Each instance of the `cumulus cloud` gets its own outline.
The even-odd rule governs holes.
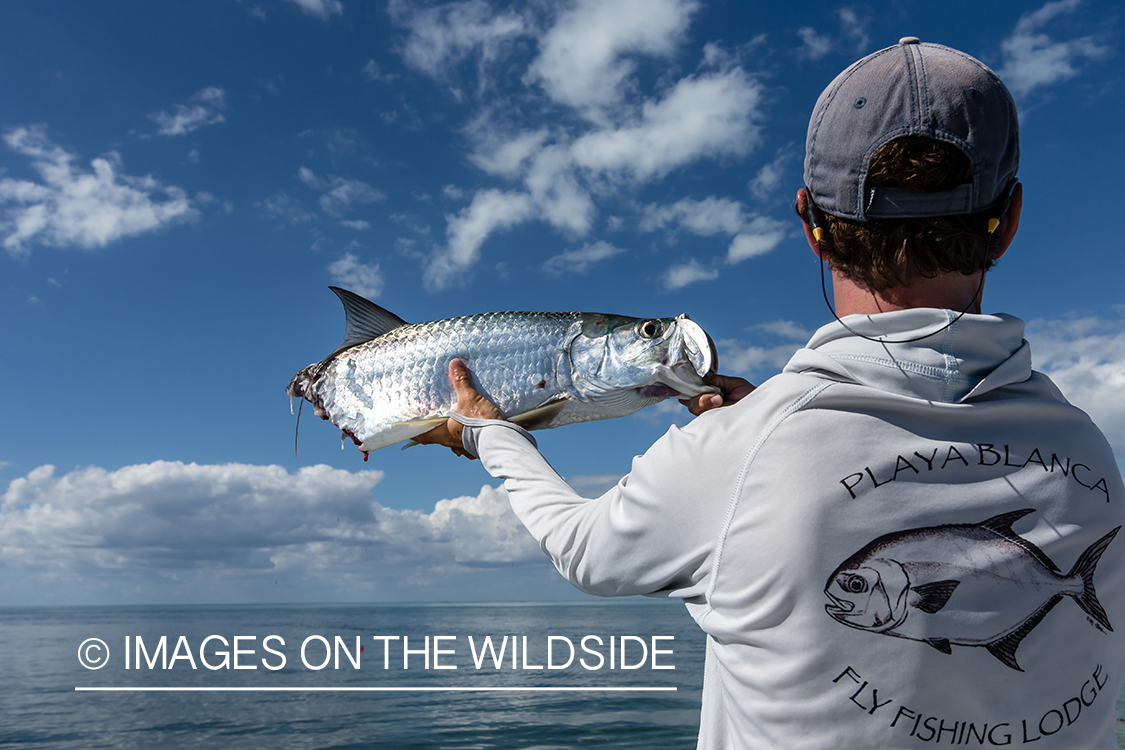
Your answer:
[[[672,230],[684,229],[700,236],[728,235],[732,237],[725,259],[726,264],[735,264],[752,257],[770,252],[784,239],[787,229],[784,223],[766,216],[747,213],[741,201],[711,196],[703,200],[683,199],[667,206],[652,204],[645,207],[639,227],[642,231]],[[685,265],[676,265],[665,277],[665,288],[676,289],[697,281],[712,280],[718,277],[718,271],[714,266],[707,268],[696,263]]]
[[[1015,96],[1024,96],[1037,88],[1071,79],[1079,73],[1079,62],[1084,59],[1101,59],[1109,55],[1109,48],[1100,44],[1091,36],[1056,42],[1045,31],[1060,15],[1073,12],[1081,4],[1081,0],[1059,0],[1047,3],[1040,8],[1021,17],[1012,33],[1001,44],[1004,62],[998,73]]]
[[[667,57],[675,51],[683,36],[691,16],[700,5],[693,0],[621,0],[610,3],[599,0],[579,0],[560,15],[552,27],[540,40],[540,53],[528,72],[528,80],[537,81],[554,101],[577,110],[594,121],[605,122],[604,109],[622,103],[636,65],[631,55]]]
[[[394,82],[399,77],[398,75],[384,72],[379,64],[373,59],[369,59],[360,72],[369,81],[375,82],[390,83]]]
[[[836,28],[843,33],[843,41],[851,43],[857,52],[863,53],[868,51],[870,39],[867,28],[870,19],[863,16],[852,7],[846,6],[838,9],[835,14],[838,21]],[[803,26],[796,31],[802,42],[796,53],[801,57],[815,61],[824,57],[835,49],[839,40],[834,40],[831,36],[819,33],[813,26]]]
[[[1089,414],[1107,436],[1119,461],[1125,461],[1125,400],[1121,397],[1125,390],[1125,318],[1111,319],[1087,317],[1064,320],[1035,320],[1028,323],[1026,336],[1031,344],[1035,368],[1044,372],[1058,385],[1068,400]]]
[[[479,259],[481,246],[487,237],[494,232],[522,223],[532,217],[533,203],[528,194],[488,189],[476,193],[470,205],[457,214],[446,216],[448,241],[447,247],[435,254],[425,271],[424,280],[431,288],[445,288],[459,281]]]
[[[870,42],[869,36],[866,29],[869,19],[861,17],[859,13],[852,7],[842,7],[837,10],[837,17],[840,22],[840,26],[846,35],[854,44],[856,49],[861,52],[865,51]]]
[[[157,575],[167,585],[166,599],[174,598],[177,582],[201,573],[214,579],[285,574],[323,580],[326,585],[336,576],[379,581],[392,588],[409,577],[473,567],[540,561],[543,553],[511,512],[504,489],[484,486],[478,494],[439,501],[431,512],[390,509],[375,501],[373,491],[383,477],[380,471],[349,472],[318,464],[289,474],[283,467],[238,464],[204,465],[159,461],[110,471],[96,467],[79,468],[60,476],[52,465],[42,466],[11,482],[0,500],[0,566],[34,575],[73,580],[126,582]]]
[[[159,125],[158,134],[166,136],[182,136],[206,126],[222,123],[226,121],[222,112],[226,107],[224,100],[224,90],[216,87],[207,87],[192,95],[187,104],[176,105],[171,111],[164,110],[150,114],[149,117]]]
[[[670,291],[674,291],[696,282],[713,280],[719,277],[719,269],[713,264],[709,266],[704,266],[697,260],[693,258],[686,262],[674,265],[665,271],[662,278],[664,287]]]
[[[766,216],[755,216],[747,222],[732,240],[728,248],[727,263],[734,264],[770,252],[780,244],[787,232],[787,224]]]
[[[451,68],[474,54],[479,54],[483,63],[495,60],[504,43],[528,34],[530,29],[524,17],[510,9],[497,12],[484,0],[468,0],[464,2],[453,2],[427,8],[414,8],[403,0],[391,0],[388,10],[395,21],[411,31],[402,50],[404,61],[411,67],[436,78],[444,77]]]
[[[619,126],[601,129],[578,138],[573,147],[574,157],[579,166],[596,174],[618,179],[630,179],[641,182],[663,177],[673,170],[703,158],[745,155],[761,141],[759,122],[762,93],[760,85],[741,68],[727,69],[683,77],[662,97],[647,100],[643,105],[640,120]]]
[[[76,246],[85,249],[101,248],[117,240],[157,230],[166,226],[198,218],[199,211],[181,188],[165,185],[151,176],[135,177],[123,174],[121,158],[115,151],[92,160],[88,171],[77,164],[78,156],[50,142],[44,126],[13,128],[4,134],[4,141],[11,150],[30,159],[32,168],[39,174],[40,182],[11,178],[0,179],[0,233],[4,234],[3,246],[11,256],[25,256],[33,244],[60,247]]]
[[[334,285],[345,288],[371,300],[378,298],[384,287],[384,281],[378,263],[368,264],[362,263],[353,253],[345,253],[342,257],[330,264],[327,268]]]
[[[786,147],[778,152],[772,161],[762,166],[747,186],[754,197],[762,201],[776,200],[779,196],[779,190],[786,165],[791,161],[793,155],[790,147]],[[782,196],[788,200],[790,196]]]
[[[551,133],[542,128],[508,134],[484,118],[468,130],[478,145],[469,159],[485,172],[521,183],[521,190],[505,191],[489,188],[478,191],[469,206],[447,219],[447,245],[433,256],[425,277],[432,288],[444,288],[479,260],[481,246],[492,233],[536,218],[572,235],[583,236],[590,230],[597,211],[593,196],[622,186],[632,188],[661,179],[670,172],[702,159],[746,155],[759,141],[760,85],[740,68],[706,72],[681,79],[660,97],[646,100],[635,117],[619,125],[590,128],[574,139],[565,132]]]
[[[805,345],[813,333],[791,321],[777,320],[755,325],[746,329],[746,337],[741,339],[724,339],[717,342],[721,362],[725,371],[738,374],[759,382],[779,372],[797,350]]]
[[[299,179],[308,187],[323,193],[318,200],[323,212],[334,218],[339,218],[357,206],[385,200],[386,194],[363,181],[331,175],[324,177],[318,176],[306,167],[300,167],[298,174]]]
[[[482,247],[492,234],[533,220],[544,222],[573,240],[590,234],[603,199],[645,187],[705,159],[742,158],[760,144],[764,88],[740,66],[738,57],[709,42],[695,71],[681,77],[663,76],[647,90],[639,74],[641,64],[652,59],[667,61],[680,52],[689,22],[699,6],[698,0],[622,0],[612,3],[578,0],[559,9],[535,4],[497,9],[484,0],[469,0],[419,8],[399,0],[390,5],[392,19],[409,31],[401,50],[406,65],[440,79],[448,78],[457,64],[475,55],[483,80],[491,62],[502,63],[514,85],[499,99],[494,88],[481,81],[479,105],[463,131],[471,147],[467,161],[502,184],[475,189],[468,205],[446,216],[446,239],[428,259],[425,277],[430,289],[441,289],[458,280],[480,260]],[[529,64],[523,61],[527,46],[507,43],[522,37],[534,37],[539,44]],[[459,201],[466,192],[451,187],[445,196]]]
[[[333,15],[343,14],[344,7],[340,0],[288,0],[292,3],[300,8],[302,12],[326,22]]]
[[[735,235],[746,224],[747,218],[742,203],[731,199],[712,197],[701,200],[683,199],[671,205],[650,204],[646,207],[639,228],[643,231],[654,231],[667,228],[669,225],[682,227],[700,236],[711,236],[717,234]]]
[[[543,265],[544,269],[550,273],[558,275],[567,272],[584,274],[594,265],[627,251],[604,241],[599,241],[592,243],[588,243],[580,248],[562,253],[547,260]]]
[[[802,39],[802,44],[798,51],[800,55],[811,60],[818,60],[826,56],[831,50],[832,46],[832,42],[829,37],[822,35],[810,26],[798,28],[797,35]]]
[[[317,220],[316,215],[304,208],[300,201],[294,198],[283,191],[259,201],[254,205],[261,210],[263,218],[276,219],[289,224],[298,224]]]

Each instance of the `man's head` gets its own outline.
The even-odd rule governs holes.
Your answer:
[[[1019,160],[1018,123],[1012,96],[997,76],[980,62],[960,52],[909,37],[852,65],[837,77],[820,96],[809,124],[804,175],[809,197],[825,215],[827,235],[819,248],[839,273],[873,291],[910,286],[918,281],[951,273],[972,274],[990,267],[993,257],[987,257],[988,218],[999,218],[1013,189]]]

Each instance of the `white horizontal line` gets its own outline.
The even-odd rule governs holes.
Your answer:
[[[75,687],[75,691],[82,692],[404,692],[598,692],[639,692],[676,691],[677,687],[536,687],[531,687]]]

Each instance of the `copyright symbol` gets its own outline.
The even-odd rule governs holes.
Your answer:
[[[105,642],[97,638],[88,638],[79,646],[78,653],[78,658],[81,665],[87,669],[94,670],[104,667],[108,662],[109,650]]]

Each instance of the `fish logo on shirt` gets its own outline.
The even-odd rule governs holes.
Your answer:
[[[952,645],[983,646],[1006,666],[1023,672],[1015,657],[1020,643],[1064,597],[1070,596],[1102,629],[1113,630],[1094,589],[1093,575],[1101,556],[1122,526],[1115,528],[1082,552],[1072,570],[1065,575],[1037,546],[1013,532],[1011,525],[1034,509],[1024,509],[995,516],[980,523],[935,526],[890,533],[872,541],[841,564],[828,579],[825,592],[831,602],[824,606],[828,615],[849,627],[926,643],[949,655]]]

